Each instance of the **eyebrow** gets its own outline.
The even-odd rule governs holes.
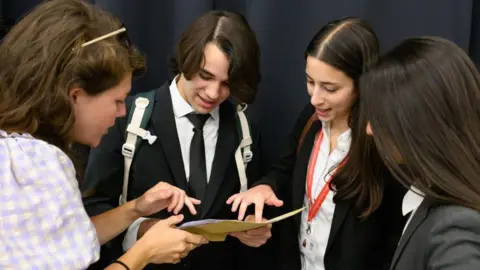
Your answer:
[[[339,84],[337,83],[325,81],[318,81],[322,84],[325,85],[338,86]],[[305,73],[308,78],[309,79],[313,81],[316,81],[309,75],[307,74],[309,73]]]
[[[206,73],[206,75],[210,76],[214,78],[215,78],[215,75],[207,70],[203,68],[202,69],[201,67],[200,72]]]
[[[217,78],[216,77],[214,74],[207,70],[203,68],[200,68],[199,72],[206,73],[204,74],[213,78]],[[224,80],[227,84],[229,81],[228,77],[226,80]]]

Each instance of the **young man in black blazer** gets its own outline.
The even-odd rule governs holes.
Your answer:
[[[235,215],[226,203],[227,199],[240,190],[240,179],[235,156],[241,140],[237,120],[237,107],[226,99],[230,98],[236,103],[252,103],[260,80],[259,65],[259,48],[255,35],[243,17],[230,12],[212,11],[200,17],[183,34],[177,47],[173,70],[177,74],[174,79],[156,90],[151,117],[145,128],[151,137],[156,135],[156,140],[142,143],[135,151],[129,174],[127,199],[131,200],[161,181],[177,186],[182,194],[179,198],[187,200],[186,194],[202,201],[196,206],[197,214],[192,216],[187,210],[179,212],[185,215],[185,221],[204,219],[235,219]],[[104,137],[100,145],[91,151],[85,177],[86,185],[94,188],[94,194],[85,200],[87,211],[92,214],[108,210],[118,205],[124,176],[124,157],[121,149],[127,139],[128,116],[119,120]],[[270,236],[270,227],[264,227],[252,231],[231,235],[223,242],[212,242],[194,250],[177,265],[162,265],[148,266],[155,269],[239,269],[248,266],[261,266],[260,261],[266,259],[259,250],[248,248],[262,246]],[[156,222],[171,215],[167,210],[152,217],[137,220],[128,230],[122,239],[117,239],[116,245],[127,249]],[[260,177],[259,130],[250,123],[250,132],[253,142],[250,149],[253,154],[246,170],[249,187]],[[127,114],[132,111],[132,103],[136,101],[131,98],[126,101]]]

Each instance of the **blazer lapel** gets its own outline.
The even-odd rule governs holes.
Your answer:
[[[187,190],[187,183],[183,160],[175,122],[171,97],[169,89],[169,84],[164,84],[157,92],[155,98],[155,105],[152,114],[152,122],[155,133],[158,137],[157,147],[162,147],[168,159],[167,159],[176,183],[178,187],[184,190]],[[161,152],[160,148],[158,152]]]
[[[342,225],[349,211],[351,206],[351,202],[349,201],[337,201],[335,207],[334,214],[332,222],[331,229],[327,245],[326,252],[329,250]]]
[[[213,204],[216,198],[216,196],[225,177],[226,170],[234,155],[238,142],[236,131],[236,127],[235,116],[232,105],[227,102],[220,105],[220,117],[218,134],[211,174],[202,206],[200,218],[204,218]]]
[[[321,129],[321,121],[315,121],[312,125],[310,129],[305,136],[303,143],[298,153],[295,168],[293,175],[292,200],[293,210],[300,208],[303,206],[304,199],[306,187],[306,178],[311,152],[313,148],[314,143],[317,132]],[[298,229],[299,225],[300,227],[301,215],[295,215],[294,218],[295,224]]]
[[[428,204],[425,199],[414,214],[412,218],[400,240],[393,257],[391,267],[390,269],[394,269],[406,245],[409,241],[411,237],[418,227],[423,221],[427,217],[429,208]]]

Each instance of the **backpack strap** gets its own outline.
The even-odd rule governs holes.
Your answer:
[[[318,120],[318,117],[315,112],[308,120],[302,131],[301,135],[298,142],[296,153],[298,154],[303,143],[305,137],[307,133],[310,129],[314,121]]]
[[[146,128],[153,110],[154,100],[156,90],[151,90],[149,91],[140,93],[134,96],[134,100],[130,109],[128,119],[126,131],[126,140],[122,147],[122,154],[124,157],[124,169],[122,193],[119,199],[120,205],[127,202],[128,189],[128,185],[130,169],[136,149],[140,146],[142,140],[147,140],[149,144],[153,144],[157,138],[155,135],[151,135],[149,131]]]
[[[240,184],[240,192],[246,191],[248,187],[248,180],[246,174],[246,170],[248,163],[252,160],[253,156],[253,152],[251,150],[251,146],[253,142],[251,136],[249,124],[244,111],[248,108],[247,104],[238,104],[236,108],[237,113],[236,115],[237,127],[237,131],[240,139],[241,137],[240,143],[235,153],[235,159],[239,176]]]

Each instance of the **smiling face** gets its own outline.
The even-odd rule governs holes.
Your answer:
[[[342,121],[347,121],[353,104],[356,100],[357,94],[354,88],[353,80],[341,71],[312,56],[308,56],[306,60],[306,66],[307,88],[308,92],[311,97],[311,103],[316,109],[316,113],[319,119],[320,120],[326,122],[339,120]]]
[[[178,83],[178,89],[183,97],[193,108],[197,112],[203,114],[209,113],[229,97],[230,93],[228,79],[229,61],[224,53],[213,43],[208,43],[205,48],[204,53],[204,59],[198,72],[189,81],[182,75]]]

